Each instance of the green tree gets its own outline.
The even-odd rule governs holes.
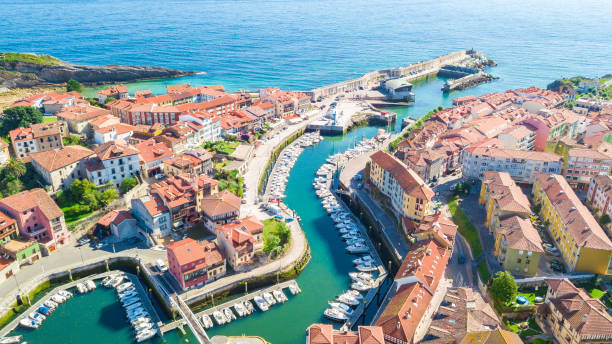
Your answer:
[[[280,246],[281,239],[275,234],[273,233],[267,233],[269,234],[263,236],[264,246],[264,252],[269,253],[276,249],[276,248]]]
[[[23,162],[12,157],[2,171],[3,178],[14,179],[20,178],[27,173],[27,168]]]
[[[104,102],[104,104],[106,104],[113,101],[114,101],[118,100],[113,97],[107,97]]]
[[[607,214],[605,214],[601,216],[599,220],[599,224],[602,226],[604,226],[610,223],[611,221],[610,216]]]
[[[514,300],[517,294],[518,288],[513,276],[507,271],[497,272],[496,276],[493,280],[489,290],[493,299],[497,300],[499,302],[506,304]]]
[[[114,200],[118,198],[119,196],[117,191],[113,188],[108,188],[110,189],[105,190],[103,194],[102,195],[102,202],[106,205],[110,204]]]
[[[65,137],[63,138],[63,142],[64,146],[76,145],[80,145],[82,142],[82,140],[80,136],[76,135],[71,135],[67,137]]]
[[[0,133],[2,136],[6,135],[10,131],[16,128],[21,127],[29,127],[31,124],[42,123],[43,119],[42,113],[37,109],[33,107],[27,106],[16,106],[4,110],[4,116],[1,117],[2,124],[1,127],[2,132]]]
[[[123,192],[126,192],[134,188],[138,183],[136,179],[129,177],[131,178],[126,178],[122,180],[120,187]]]
[[[71,79],[67,82],[66,87],[67,92],[71,92],[74,91],[78,92],[82,92],[82,85],[77,81],[73,79]]]

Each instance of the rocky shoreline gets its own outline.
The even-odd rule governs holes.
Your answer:
[[[145,79],[164,78],[169,78],[195,74],[194,72],[162,67],[117,65],[90,66],[86,65],[76,65],[45,55],[23,54],[23,59],[7,58],[0,52],[0,89],[26,88],[64,83],[72,78],[84,84],[91,85],[110,83],[119,83]],[[41,56],[45,57],[44,63],[37,62],[37,58]]]

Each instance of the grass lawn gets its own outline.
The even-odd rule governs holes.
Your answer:
[[[552,341],[551,340],[547,340],[540,338],[536,338],[532,340],[532,344],[545,344],[552,343]]]
[[[65,216],[65,221],[67,225],[68,224],[75,222],[88,216],[92,214],[93,213],[91,210],[90,212],[78,215],[73,217],[68,217],[70,216],[66,215]],[[65,214],[67,213],[64,211],[70,207],[65,207],[61,209]]]
[[[234,152],[236,148],[240,143],[239,141],[216,141],[218,142],[211,143],[207,143],[204,145],[207,150],[211,151],[215,151],[218,153],[226,154],[228,155]]]
[[[483,251],[477,229],[475,227],[467,217],[461,209],[458,204],[457,199],[449,198],[448,203],[449,210],[452,216],[454,222],[458,227],[460,234],[467,240],[471,247],[474,258],[479,257]]]
[[[479,274],[480,274],[481,278],[483,281],[486,285],[491,278],[491,275],[486,264],[485,260],[482,260],[477,266]]]
[[[55,116],[44,116],[43,119],[43,123],[50,123],[55,122],[57,121],[57,117]]]
[[[540,327],[539,327],[532,316],[527,321],[528,325],[524,328],[522,328],[518,325],[526,321],[522,320],[511,320],[504,317],[504,321],[510,331],[518,334],[523,339],[530,336],[534,336],[543,333]],[[543,342],[546,343],[546,341]]]

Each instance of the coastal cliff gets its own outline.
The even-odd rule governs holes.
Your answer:
[[[158,78],[168,78],[194,74],[193,72],[161,67],[117,65],[92,66],[71,64],[48,55],[43,55],[12,53],[0,53],[0,89],[25,88],[54,84],[63,83],[71,79],[87,84],[97,84],[123,82],[145,79]]]

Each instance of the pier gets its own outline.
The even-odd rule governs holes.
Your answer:
[[[237,302],[252,301],[254,297],[263,294],[261,293],[271,292],[274,290],[283,290],[287,288],[291,285],[295,286],[299,292],[302,292],[295,280],[289,280],[266,288],[255,291],[210,308],[201,311],[194,314],[195,319],[201,328],[201,323],[199,319],[204,315],[211,316],[213,312],[226,308],[231,307]],[[160,328],[162,334],[175,329],[183,325],[185,321],[183,318],[164,325]],[[255,304],[252,305],[257,309],[258,309]]]
[[[448,80],[441,89],[445,92],[448,92],[453,90],[460,89],[459,90],[474,86],[494,79],[494,77],[486,73],[479,71],[479,72],[465,76],[455,80]]]

